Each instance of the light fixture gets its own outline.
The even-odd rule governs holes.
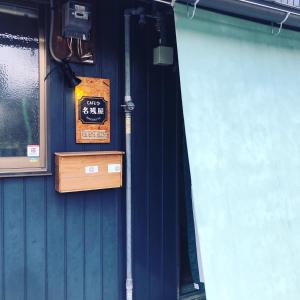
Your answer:
[[[65,78],[67,82],[69,87],[72,88],[73,88],[81,83],[81,81],[75,74],[71,68],[68,62],[64,61],[60,64],[60,65]]]

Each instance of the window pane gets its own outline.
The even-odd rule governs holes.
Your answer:
[[[39,145],[40,136],[39,127],[39,54],[38,23],[37,19],[33,19],[5,14],[0,14],[0,157],[23,156],[27,156],[27,145]]]

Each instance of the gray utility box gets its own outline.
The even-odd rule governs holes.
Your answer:
[[[173,64],[173,48],[171,47],[163,46],[159,46],[155,48],[154,47],[153,56],[153,64],[155,65],[168,66]]]
[[[63,15],[63,20],[62,33],[65,38],[72,38],[84,40],[90,40],[90,32],[92,27],[91,12],[91,5],[86,3],[82,3],[73,1],[68,1],[64,4]]]

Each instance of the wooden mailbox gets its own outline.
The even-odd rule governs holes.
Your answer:
[[[96,151],[92,152],[67,152],[55,153],[56,173],[56,181],[55,185],[56,191],[61,193],[70,192],[104,189],[113,188],[117,188],[122,186],[122,161],[124,152],[114,151],[103,152],[101,151]]]

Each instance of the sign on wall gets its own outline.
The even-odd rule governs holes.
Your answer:
[[[110,143],[110,80],[106,79],[85,77],[81,77],[82,82],[75,88],[75,100],[76,122],[76,143]]]

